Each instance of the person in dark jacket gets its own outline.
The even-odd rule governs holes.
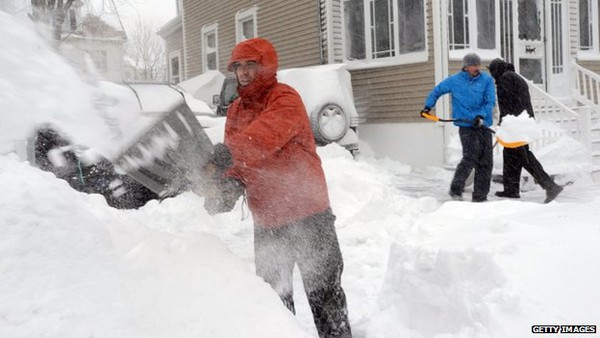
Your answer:
[[[270,42],[261,38],[253,38],[239,43],[233,50],[228,67],[237,76],[239,97],[229,106],[225,127],[225,144],[215,145],[216,172],[224,172],[225,177],[239,181],[245,189],[249,207],[254,221],[254,241],[256,273],[272,286],[287,307],[295,314],[292,285],[293,266],[298,265],[318,333],[321,338],[352,337],[347,311],[346,298],[341,285],[343,262],[335,227],[335,217],[331,209],[325,177],[306,110],[300,96],[292,87],[278,82],[276,76],[278,65],[276,51]]]
[[[546,198],[544,204],[554,200],[563,189],[548,175],[540,163],[529,149],[529,145],[525,145],[515,148],[504,148],[503,153],[503,182],[504,190],[496,192],[495,195],[500,197],[515,198],[520,198],[520,180],[521,172],[523,168],[529,172],[540,186],[546,190]],[[500,125],[505,116],[509,115],[518,116],[525,110],[531,118],[535,118],[528,86],[524,79],[516,73],[513,65],[500,59],[495,59],[490,64],[488,68],[496,83],[500,116]]]
[[[454,124],[459,127],[459,133],[462,146],[463,157],[457,168],[448,194],[455,199],[461,199],[466,181],[472,170],[475,169],[474,190],[472,196],[472,202],[481,202],[486,201],[490,188],[493,165],[493,148],[492,133],[489,128],[493,122],[493,108],[495,104],[495,92],[492,78],[486,73],[480,72],[481,61],[479,56],[474,53],[469,53],[463,59],[463,67],[461,71],[454,75],[447,78],[441,82],[432,90],[427,99],[422,113],[428,113],[442,95],[450,93],[452,97],[452,117],[456,120]]]

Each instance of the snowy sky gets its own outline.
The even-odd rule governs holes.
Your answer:
[[[129,5],[125,5],[118,7],[125,26],[132,25],[134,24],[138,14],[144,21],[155,24],[158,28],[176,16],[176,11],[175,0],[129,0]]]

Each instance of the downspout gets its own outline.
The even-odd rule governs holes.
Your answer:
[[[181,0],[181,10],[180,17],[181,15],[182,37],[182,47],[183,51],[182,62],[183,70],[182,74],[182,78],[180,82],[189,79],[188,60],[188,54],[186,34],[185,15],[185,0]]]
[[[317,12],[318,18],[317,23],[318,21],[319,43],[319,64],[324,64],[324,58],[323,51],[324,53],[323,44],[324,41],[323,36],[323,29],[322,31],[323,23],[323,17],[321,14],[321,2],[327,0],[317,0]]]

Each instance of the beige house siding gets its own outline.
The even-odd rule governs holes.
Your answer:
[[[578,61],[577,63],[583,67],[592,71],[596,73],[600,74],[600,61]]]
[[[235,28],[235,16],[236,12],[249,9],[257,5],[257,28],[258,36],[268,39],[274,44],[279,54],[280,68],[298,67],[319,64],[321,60],[321,49],[319,43],[319,11],[318,2],[311,0],[298,0],[292,4],[286,1],[272,0],[230,0],[220,1],[217,6],[215,1],[184,0],[183,4],[185,16],[184,22],[186,35],[186,64],[188,68],[188,78],[202,73],[202,27],[213,24],[217,24],[218,55],[219,71],[226,73],[226,66],[232,50],[236,43]]]
[[[366,123],[378,123],[389,122],[393,123],[414,122],[420,122],[424,119],[419,117],[419,113],[423,107],[427,94],[435,84],[435,67],[434,62],[432,0],[426,0],[427,34],[427,48],[429,55],[428,61],[424,62],[397,66],[392,66],[351,71],[355,102],[360,118]]]
[[[268,39],[275,45],[279,52],[280,68],[287,68],[322,64],[320,41],[320,20],[318,2],[314,0],[301,0],[292,2],[276,0],[264,0],[259,2],[258,20],[259,35]]]
[[[167,51],[170,51],[183,50],[183,38],[182,29],[180,28],[167,37],[165,37],[165,46]]]

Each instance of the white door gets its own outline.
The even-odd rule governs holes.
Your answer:
[[[546,89],[546,53],[544,21],[544,0],[518,0],[516,8],[517,12],[517,24],[515,54],[515,67],[518,72],[544,89]]]
[[[515,16],[517,17],[517,23],[515,29],[515,68],[522,75],[553,95],[558,97],[569,96],[569,81],[566,73],[568,69],[565,65],[567,50],[564,27],[566,23],[564,0],[516,0]]]

